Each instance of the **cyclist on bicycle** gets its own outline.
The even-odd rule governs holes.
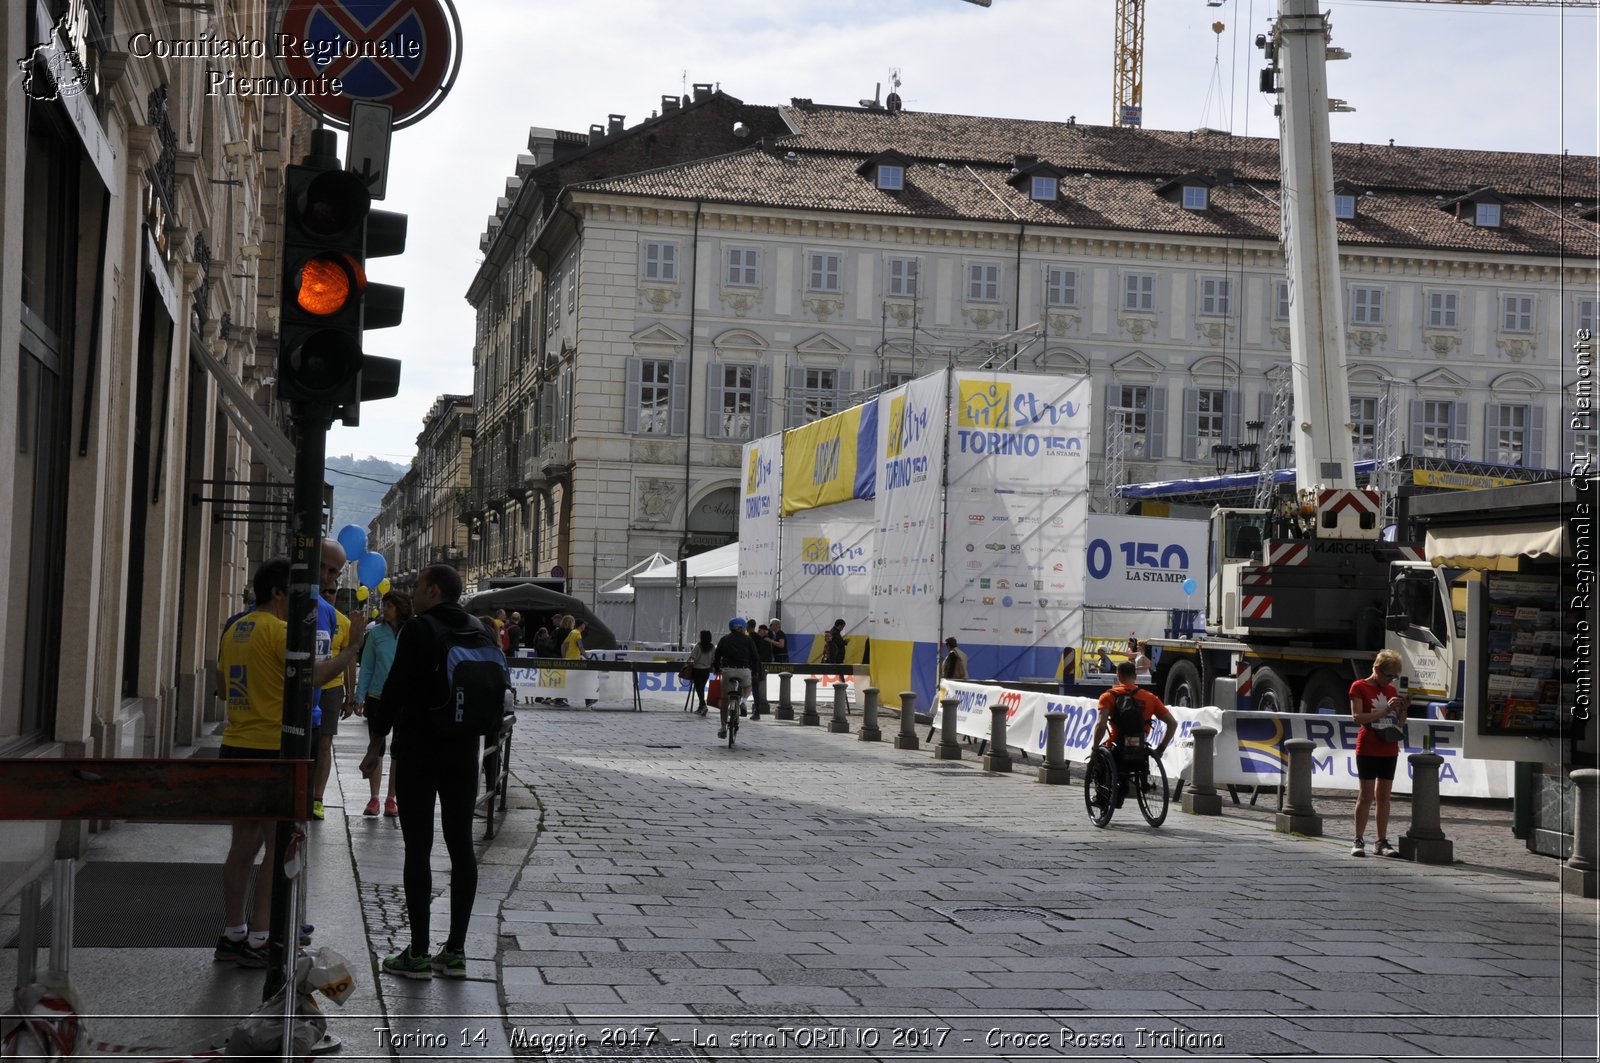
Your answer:
[[[1109,738],[1106,743],[1116,753],[1145,748],[1152,718],[1160,718],[1165,725],[1161,743],[1153,752],[1159,758],[1176,735],[1178,728],[1177,722],[1160,698],[1152,692],[1138,687],[1136,665],[1131,660],[1118,663],[1116,671],[1117,683],[1099,698],[1097,719],[1091,739],[1091,748],[1099,746],[1109,727]],[[1116,800],[1120,805],[1123,795],[1119,793]]]
[[[719,640],[713,657],[712,668],[720,673],[724,695],[719,706],[720,728],[718,734],[719,740],[727,737],[728,719],[730,700],[727,695],[733,688],[730,684],[736,685],[739,691],[739,698],[731,704],[742,706],[743,695],[751,690],[753,671],[758,667],[759,655],[754,639],[747,633],[744,619],[736,617],[728,622],[729,631]]]

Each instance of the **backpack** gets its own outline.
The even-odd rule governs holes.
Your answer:
[[[481,737],[497,734],[502,726],[506,692],[510,687],[508,669],[497,639],[474,620],[469,619],[467,625],[457,629],[448,629],[433,617],[421,617],[429,624],[442,648],[442,659],[447,697],[444,703],[428,711],[431,733],[440,738],[471,735]]]
[[[1111,721],[1118,733],[1118,744],[1124,752],[1142,752],[1145,744],[1145,719],[1137,699],[1131,691],[1117,694],[1111,713]]]

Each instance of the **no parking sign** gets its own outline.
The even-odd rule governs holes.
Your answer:
[[[292,96],[301,106],[339,129],[350,127],[352,106],[360,101],[382,104],[393,108],[393,128],[403,128],[424,118],[445,98],[459,70],[462,49],[459,19],[450,0],[287,0],[278,17],[272,53],[280,74],[304,87]]]

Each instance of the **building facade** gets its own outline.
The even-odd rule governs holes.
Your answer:
[[[474,400],[483,426],[475,475],[490,487],[464,515],[491,545],[496,477],[517,480],[535,501],[532,531],[501,518],[499,535],[526,542],[539,567],[561,565],[578,595],[654,551],[682,557],[735,535],[740,445],[750,438],[815,419],[932,368],[986,366],[1091,376],[1097,403],[1091,469],[1100,507],[1117,508],[1117,484],[1209,474],[1241,446],[1266,447],[1271,423],[1287,424],[1288,285],[1280,251],[1277,140],[905,112],[897,108],[825,107],[800,99],[779,110],[788,133],[726,154],[566,185],[523,233],[492,225],[478,291],[530,293],[503,344],[498,312],[480,316]],[[1564,190],[1595,187],[1595,159],[1341,144],[1334,147],[1354,443],[1358,457],[1412,456],[1553,469],[1594,448],[1592,433],[1571,430],[1579,379],[1565,352],[1574,335],[1596,326],[1596,210]],[[473,552],[470,571],[488,574],[506,555]],[[502,265],[494,253],[506,239],[516,244]]]

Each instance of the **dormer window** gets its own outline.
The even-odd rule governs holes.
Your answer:
[[[1506,198],[1489,187],[1483,187],[1467,194],[1448,201],[1441,200],[1441,207],[1451,212],[1462,222],[1480,227],[1496,228],[1503,227]]]
[[[1047,176],[1034,176],[1031,180],[1031,189],[1030,198],[1036,201],[1053,201],[1057,198],[1058,190],[1058,182],[1055,177]]]
[[[1202,185],[1184,185],[1182,189],[1182,205],[1185,210],[1201,211],[1206,210],[1208,205],[1208,189]]]
[[[1158,196],[1181,207],[1186,211],[1201,212],[1208,210],[1210,189],[1218,183],[1211,176],[1198,173],[1191,173],[1160,181],[1155,185],[1155,191]]]
[[[1019,192],[1026,193],[1031,201],[1043,203],[1057,203],[1060,192],[1060,182],[1063,172],[1055,166],[1032,155],[1017,155],[1015,163],[1006,178],[1007,183]]]
[[[1354,220],[1356,213],[1356,196],[1349,194],[1336,194],[1334,198],[1335,216],[1337,220]]]
[[[898,151],[887,150],[867,158],[856,170],[856,174],[869,181],[878,190],[896,192],[904,190],[906,186],[906,173],[913,160]]]

